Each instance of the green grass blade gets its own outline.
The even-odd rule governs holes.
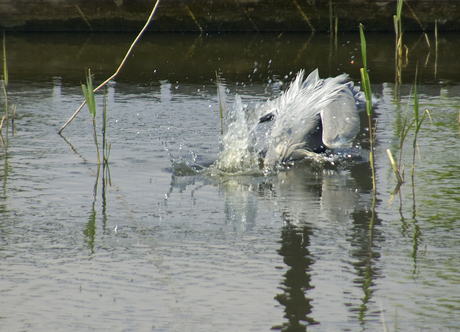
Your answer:
[[[363,68],[360,68],[361,79],[366,99],[366,107],[368,118],[369,124],[370,154],[369,152],[371,170],[372,172],[372,179],[373,185],[374,201],[376,196],[376,183],[374,161],[374,147],[373,149],[374,141],[374,131],[372,125],[372,98],[370,81],[369,76],[367,70],[367,47],[363,29],[363,25],[360,23],[359,27],[360,29],[361,48],[362,54]],[[373,226],[373,219],[372,219],[369,226],[371,230]]]
[[[221,123],[221,134],[223,134],[223,124],[224,112],[226,115],[227,111],[225,100],[225,94],[224,96],[221,90],[221,79],[216,70],[216,82],[218,95],[219,103],[219,115]]]
[[[405,131],[402,132],[401,139],[401,143],[404,142],[405,139],[410,129],[411,129],[415,122],[415,119],[413,119],[407,127]],[[402,143],[401,146],[402,148]]]
[[[372,94],[370,85],[370,81],[369,76],[364,67],[360,69],[362,85],[365,94],[366,100],[366,108],[368,116],[372,115],[372,98],[371,94]]]
[[[90,111],[93,121],[93,127],[94,133],[93,135],[97,151],[97,157],[99,166],[101,164],[100,159],[99,148],[97,140],[96,121],[96,108],[95,95],[93,89],[91,73],[90,69],[88,69],[88,74],[86,77],[86,85],[82,83],[82,90],[85,97],[86,102]]]
[[[96,109],[95,94],[94,94],[92,81],[91,72],[89,68],[88,70],[88,74],[86,77],[86,85],[82,84],[82,88],[85,99],[90,112],[93,118],[97,117],[96,116]]]
[[[401,21],[401,16],[402,10],[403,0],[397,0],[397,15],[396,15],[399,22]]]
[[[8,84],[8,71],[7,67],[6,52],[6,51],[5,32],[3,30],[3,59],[4,83],[6,87]]]
[[[363,66],[366,72],[367,72],[367,53],[366,51],[367,47],[366,42],[363,30],[364,26],[360,23],[359,27],[360,29],[361,48],[362,52],[362,56]]]
[[[106,128],[107,118],[107,106],[106,89],[104,92],[103,109],[103,116],[102,129],[105,137]]]
[[[393,19],[394,27],[396,35],[397,37],[398,33],[398,23],[397,16],[395,15],[393,15]]]
[[[370,81],[369,76],[367,70],[367,46],[362,23],[359,27],[360,29],[361,48],[362,54],[363,68],[360,69],[361,75],[362,85],[366,98],[366,109],[369,116],[371,115],[372,111],[372,99]]]
[[[414,85],[414,112],[416,127],[418,127],[418,123],[419,121],[418,116],[419,118],[419,111],[418,113],[419,107],[418,103],[417,84],[418,66],[417,64],[416,69]]]

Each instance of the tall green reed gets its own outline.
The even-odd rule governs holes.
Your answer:
[[[393,16],[394,25],[396,36],[396,48],[397,52],[401,57],[402,53],[402,22],[401,18],[402,10],[403,0],[397,0],[397,11],[396,15]]]
[[[6,120],[6,124],[8,127],[8,113],[9,115],[8,108],[8,95],[7,91],[8,83],[8,71],[7,67],[6,48],[5,31],[3,31],[3,81],[2,83],[5,100],[5,116],[3,116],[0,126],[0,132]]]
[[[106,89],[104,92],[103,117],[102,128],[102,135],[103,143],[102,141],[103,157],[103,162],[104,164],[108,164],[108,160],[110,155],[111,149],[111,144],[108,143],[106,139],[107,125],[107,104]]]
[[[369,154],[370,158],[370,165],[372,173],[373,195],[372,207],[369,222],[369,236],[368,251],[369,255],[366,260],[365,267],[366,268],[362,288],[364,293],[359,311],[358,318],[362,323],[364,321],[364,317],[368,307],[367,305],[371,298],[372,294],[370,287],[372,283],[372,276],[374,275],[373,262],[374,253],[373,252],[373,228],[376,217],[376,213],[375,209],[377,200],[376,180],[374,158],[374,148],[375,128],[372,124],[372,115],[373,111],[372,106],[372,94],[367,65],[367,46],[364,31],[363,32],[364,26],[360,23],[359,27],[360,32],[361,47],[363,66],[360,70],[362,86],[366,99],[366,110],[368,117],[369,138],[370,146],[370,150]]]
[[[395,33],[395,98],[398,102],[400,98],[400,88],[402,80],[401,73],[402,75],[402,49],[403,51],[402,37],[403,33],[402,28],[402,18],[401,20],[403,0],[397,0],[397,10],[396,15],[393,16]],[[407,47],[406,50],[407,53]]]
[[[389,148],[387,151],[395,174],[398,181],[398,184],[395,190],[396,193],[400,186],[404,181],[404,165],[402,164],[404,143],[411,129],[414,128],[414,136],[412,144],[413,151],[412,158],[412,163],[411,174],[413,179],[415,167],[415,160],[416,152],[418,148],[417,138],[423,122],[427,116],[429,117],[430,115],[428,110],[425,110],[424,114],[420,117],[419,110],[419,99],[417,86],[418,72],[418,64],[416,69],[414,85],[413,92],[413,105],[414,117],[409,123],[407,112],[403,119],[401,125],[401,129],[399,149],[399,162],[397,167]]]
[[[375,196],[376,191],[375,167],[374,166],[374,134],[375,132],[372,125],[372,95],[370,81],[367,68],[367,46],[362,24],[359,25],[360,30],[361,48],[362,54],[363,68],[360,69],[362,85],[365,94],[366,100],[366,109],[368,117],[369,124],[370,154],[370,162],[372,173],[372,177],[374,194]]]
[[[7,59],[6,50],[6,44],[5,31],[3,31],[3,74],[2,87],[4,95],[5,103],[5,114],[2,118],[0,124],[0,138],[4,147],[6,148],[8,143],[8,127],[10,116],[10,112],[11,110],[12,133],[14,135],[14,117],[16,113],[17,108],[14,104],[10,106],[9,104],[8,91],[9,78],[8,71]],[[5,125],[6,132],[5,141],[3,138],[2,129]]]
[[[227,114],[227,109],[225,101],[225,94],[223,93],[221,88],[222,82],[220,77],[216,70],[216,82],[218,95],[219,103],[219,115],[221,123],[221,135],[223,134],[224,130],[223,117],[224,119],[224,113]]]
[[[434,79],[436,80],[437,73],[437,69],[438,51],[438,35],[437,20],[435,20],[435,57],[434,74]]]
[[[402,81],[402,46],[403,48],[402,39],[403,32],[402,29],[402,10],[403,0],[397,0],[396,7],[396,13],[393,17],[395,33],[395,77],[394,98],[399,108],[400,92],[400,88]],[[390,149],[387,149],[387,153],[389,157],[390,161],[392,167],[398,182],[395,192],[397,192],[404,181],[403,174],[401,177],[401,156],[402,146],[405,138],[409,130],[407,127],[407,116],[402,120],[401,127],[400,156],[399,161],[399,166],[397,166],[395,162],[392,154]],[[406,62],[407,60],[407,51],[408,51],[406,46]]]
[[[338,10],[337,5],[333,6],[332,1],[333,0],[329,0],[329,33],[331,38],[334,38],[335,42],[335,44],[337,44],[338,26]]]
[[[157,0],[144,26],[139,33],[129,48],[123,59],[120,64],[115,73],[94,89],[93,92],[95,92],[105,85],[110,81],[116,77],[120,71],[127,60],[133,49],[135,45],[142,35],[147,28],[153,17],[160,2],[160,0]],[[58,132],[59,135],[65,128],[75,117],[78,113],[83,107],[86,102],[85,100],[68,120],[61,128]]]
[[[104,92],[103,118],[102,127],[102,135],[103,143],[102,141],[103,169],[103,176],[102,174],[103,182],[103,186],[104,190],[107,183],[111,186],[111,181],[109,163],[108,163],[110,155],[111,149],[111,144],[108,143],[106,138],[107,128],[107,98],[106,94],[108,89],[105,89]]]
[[[365,37],[363,29],[365,28],[360,22],[360,33],[361,47],[363,63],[363,68],[360,68],[361,80],[366,99],[366,110],[368,117],[369,134],[370,150],[369,154],[370,158],[370,163],[372,175],[373,193],[373,200],[371,213],[371,217],[369,223],[369,227],[370,231],[369,236],[370,250],[372,246],[373,231],[374,221],[376,217],[375,211],[376,201],[377,201],[376,196],[377,191],[376,186],[376,181],[374,157],[374,145],[375,129],[372,125],[372,95],[370,81],[367,68],[367,46]],[[372,256],[369,257],[368,264],[369,269],[371,263],[370,261]]]
[[[93,89],[92,78],[90,69],[88,69],[88,72],[86,78],[86,85],[82,83],[82,90],[85,97],[86,103],[89,109],[91,116],[92,116],[94,133],[93,134],[96,147],[97,153],[98,164],[100,165],[101,164],[99,151],[99,147],[97,139],[96,122],[96,106],[95,95]]]
[[[3,60],[4,78],[4,85],[7,86],[8,84],[8,73],[6,55],[6,44],[5,35],[5,31],[3,31]]]
[[[419,111],[417,87],[418,65],[417,65],[414,84],[414,118],[413,122],[415,126],[414,129],[414,137],[412,146],[413,148],[412,164],[412,168],[411,173],[413,179],[414,175],[415,165],[415,160],[416,152],[418,148],[418,144],[417,140],[418,134],[421,128],[422,123],[429,114],[428,110],[425,110],[425,111],[421,117],[420,118]]]

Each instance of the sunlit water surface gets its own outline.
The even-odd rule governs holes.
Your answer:
[[[377,201],[373,214],[371,171],[367,161],[369,149],[367,119],[363,113],[362,129],[354,143],[355,160],[330,163],[299,162],[274,172],[251,171],[227,174],[214,170],[222,147],[215,70],[222,76],[228,109],[234,107],[237,93],[245,106],[256,107],[284,90],[299,69],[319,69],[321,78],[346,72],[359,84],[360,53],[358,35],[340,35],[337,42],[324,35],[162,35],[145,35],[120,74],[107,90],[109,160],[110,178],[107,168],[98,170],[90,114],[85,107],[59,137],[56,133],[83,100],[80,83],[85,80],[85,66],[92,69],[97,84],[113,73],[133,39],[133,35],[6,35],[9,72],[8,103],[18,105],[13,127],[3,128],[4,147],[1,154],[0,243],[0,329],[7,331],[265,331],[274,330],[305,331],[441,331],[460,329],[460,207],[459,124],[460,88],[458,84],[458,36],[440,36],[437,55],[418,34],[405,37],[411,52],[403,70],[403,85],[398,88],[394,82],[393,35],[371,35],[368,42],[370,75],[375,96]],[[393,195],[396,181],[385,149],[390,149],[398,160],[401,125],[406,112],[412,120],[412,85],[417,61],[421,80],[418,89],[420,112],[428,108],[431,118],[426,118],[419,133],[413,183],[411,179],[413,130],[409,132],[403,150],[406,183]],[[98,130],[101,134],[102,94],[98,94]]]

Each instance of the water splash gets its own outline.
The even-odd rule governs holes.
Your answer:
[[[270,152],[270,147],[274,145],[274,139],[272,134],[273,124],[269,122],[265,123],[258,123],[261,115],[269,113],[276,108],[276,101],[269,101],[264,104],[253,107],[249,107],[243,103],[240,97],[236,94],[233,108],[228,114],[224,123],[226,128],[222,137],[221,148],[218,159],[211,165],[209,169],[213,175],[216,171],[221,174],[247,174],[266,175],[293,166],[294,163],[305,163],[316,168],[338,167],[349,164],[351,162],[363,160],[362,155],[356,151],[351,152],[350,149],[339,149],[334,152],[322,153],[305,152],[302,156],[278,163],[272,162],[266,163],[267,157],[267,151]],[[283,144],[278,144],[279,147],[283,147]]]
[[[268,174],[296,163],[306,161],[317,166],[336,165],[342,161],[346,164],[356,158],[346,157],[360,126],[358,111],[356,103],[359,92],[355,90],[347,75],[343,74],[333,78],[320,79],[316,69],[304,80],[305,71],[301,70],[288,89],[277,98],[268,101],[264,104],[257,104],[254,108],[244,104],[239,95],[235,95],[233,107],[223,114],[221,144],[221,148],[218,158],[209,168],[210,174]],[[341,153],[337,153],[339,149],[346,149]]]
[[[225,129],[222,138],[222,148],[216,161],[213,165],[216,169],[222,172],[231,173],[260,171],[259,164],[259,153],[254,148],[255,139],[253,133],[258,122],[253,123],[246,113],[246,108],[242,101],[240,96],[236,94],[233,109],[229,110],[224,123]]]

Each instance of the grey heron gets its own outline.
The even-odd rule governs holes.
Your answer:
[[[261,115],[259,123],[271,122],[270,133],[266,143],[267,147],[264,159],[264,166],[269,167],[282,162],[299,159],[323,152],[327,149],[335,149],[349,145],[360,129],[360,121],[357,103],[364,101],[364,97],[349,79],[347,74],[325,79],[319,79],[318,69],[314,69],[304,81],[305,70],[301,70],[289,87],[281,96],[267,103],[265,107],[266,113]]]
[[[277,98],[266,102],[263,106],[252,109],[246,109],[240,97],[236,95],[233,109],[226,114],[224,134],[222,138],[222,147],[215,165],[219,170],[232,173],[250,171],[261,167],[266,170],[290,160],[295,160],[314,156],[329,149],[335,149],[349,145],[360,129],[360,122],[357,104],[364,97],[349,79],[346,73],[332,78],[320,79],[316,68],[304,81],[305,70],[301,70],[287,90]]]

